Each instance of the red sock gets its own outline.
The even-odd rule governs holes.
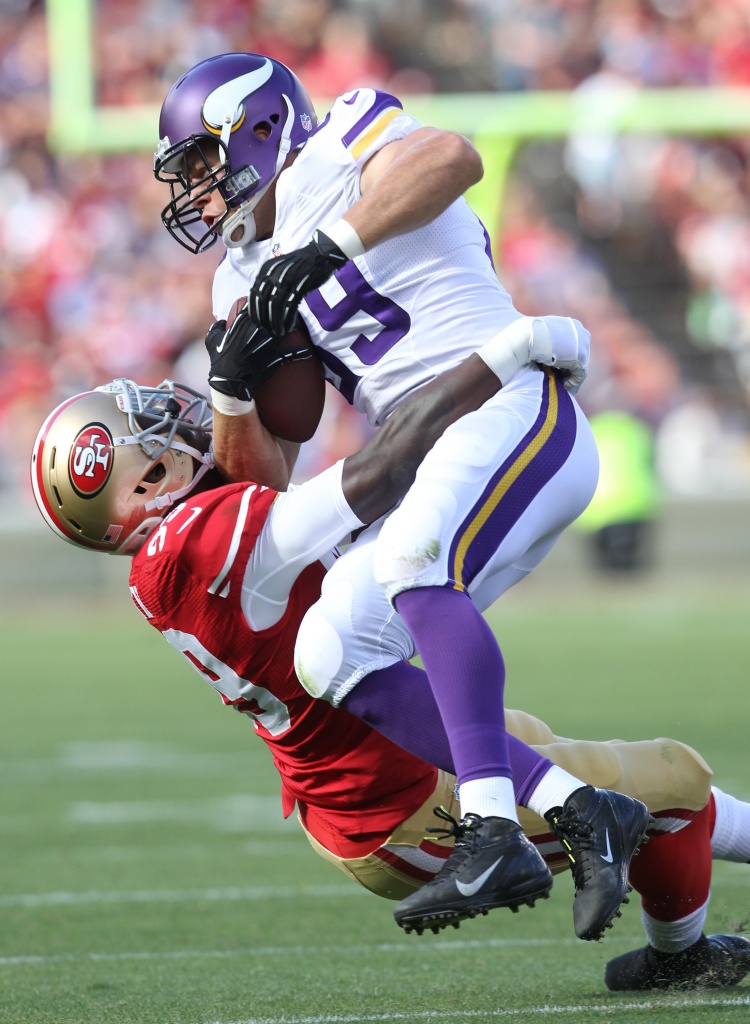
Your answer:
[[[680,920],[704,905],[709,895],[712,865],[712,855],[710,838],[714,817],[712,799],[701,811],[690,811],[679,809],[662,811],[653,815],[656,825],[649,831],[650,841],[642,846],[641,851],[631,862],[630,881],[636,891],[641,895],[643,908],[652,918],[667,922]],[[675,831],[665,831],[669,827]]]

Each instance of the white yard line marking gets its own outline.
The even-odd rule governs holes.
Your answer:
[[[597,1005],[582,1004],[573,1006],[545,1004],[541,1006],[515,1009],[494,1009],[457,1011],[430,1010],[402,1013],[397,1012],[377,1014],[353,1015],[321,1015],[298,1017],[256,1017],[230,1021],[218,1020],[205,1022],[205,1024],[369,1024],[369,1022],[451,1020],[494,1019],[556,1016],[575,1013],[598,1014],[609,1014],[634,1010],[650,1010],[704,1007],[735,1007],[750,1006],[750,997],[726,998],[650,998],[640,1002],[613,1002]]]
[[[154,771],[201,777],[222,775],[244,763],[244,754],[240,749],[236,752],[194,752],[171,746],[137,740],[84,741],[61,744],[56,752],[47,756],[31,757],[0,756],[2,780],[16,779],[28,782],[41,776],[48,777],[51,772],[73,774],[104,771],[141,773]]]
[[[151,952],[142,951],[114,953],[96,952],[73,954],[10,956],[0,958],[0,966],[34,965],[39,966],[64,962],[111,962],[137,960],[227,959],[266,956],[274,958],[293,955],[308,957],[310,953],[310,945],[276,947],[257,947],[227,950],[194,950]],[[431,951],[454,953],[458,950],[524,948],[567,945],[580,945],[580,940],[570,937],[559,939],[500,939],[439,941],[428,945],[415,942],[363,944],[317,948],[317,952],[328,956],[389,954],[394,953],[401,956],[408,951],[415,951],[421,954]],[[630,945],[636,940],[634,936],[622,936],[622,941]]]
[[[558,1005],[546,1004],[537,1007],[446,1011],[446,1009],[359,1015],[347,1014],[244,1018],[240,1020],[210,1020],[203,1024],[376,1024],[389,1021],[476,1020],[556,1016],[585,1013],[589,1016],[634,1011],[691,1008],[715,1008],[750,1007],[750,996],[728,997],[724,998],[696,996],[690,997],[665,995],[657,998],[652,996],[641,1001],[614,1001],[601,1004]],[[105,963],[132,961],[249,958],[265,956],[275,959],[292,955],[309,956],[310,946],[256,947],[235,950],[98,953],[0,957],[0,967],[27,966],[43,966],[62,963],[84,962]],[[328,955],[371,955],[379,953],[402,955],[411,950],[423,955],[425,951],[454,954],[457,949],[531,947],[580,945],[579,941],[570,937],[559,939],[523,939],[455,940],[425,944],[408,942],[335,946],[316,951]],[[636,940],[634,936],[617,936],[624,943],[631,944]]]
[[[277,796],[255,796],[247,794],[229,794],[225,796],[195,800],[140,800],[111,802],[83,801],[71,803],[65,819],[74,825],[103,826],[175,822],[206,826],[220,832],[253,832],[259,828],[266,832],[288,832],[295,828],[295,823],[287,821],[283,818]]]
[[[303,898],[339,898],[343,896],[363,897],[369,895],[364,889],[342,884],[338,885],[261,887],[234,887],[176,890],[98,891],[80,892],[56,892],[32,894],[20,894],[0,896],[0,907],[22,907],[27,908],[66,905],[99,904],[222,901]]]

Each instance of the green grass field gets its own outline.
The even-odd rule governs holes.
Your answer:
[[[551,901],[514,915],[501,910],[446,935],[404,936],[392,921],[392,905],[360,890],[313,854],[295,822],[281,821],[276,780],[264,747],[243,718],[224,709],[213,691],[131,609],[126,594],[112,608],[73,604],[56,610],[6,611],[2,635],[2,707],[0,1019],[4,1024],[95,1022],[99,1024],[355,1024],[360,1021],[587,1022],[738,1022],[748,1020],[750,986],[675,997],[610,995],[601,980],[607,959],[643,943],[636,901],[601,944],[585,944],[574,939],[570,910],[573,888],[568,876],[557,877]],[[750,800],[748,753],[748,622],[750,587],[715,585],[600,584],[556,594],[533,584],[504,599],[490,615],[506,654],[508,703],[542,715],[560,734],[597,738],[673,735],[696,746],[713,765],[718,785]],[[712,931],[747,929],[750,916],[750,867],[718,864],[708,922]]]

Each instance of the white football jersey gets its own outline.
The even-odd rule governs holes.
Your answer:
[[[381,424],[406,395],[460,361],[519,316],[497,278],[491,259],[489,236],[462,196],[430,224],[385,242],[351,261],[302,303],[300,311],[314,343],[319,347],[329,381],[374,425]],[[307,245],[315,229],[333,225],[360,196],[360,174],[364,165],[379,149],[421,127],[392,96],[372,89],[359,89],[338,98],[320,126],[312,133],[292,165],[280,175],[277,183],[275,232],[271,239],[228,251],[215,275],[213,297],[215,318],[225,318],[234,300],[247,293],[260,266],[267,260]]]

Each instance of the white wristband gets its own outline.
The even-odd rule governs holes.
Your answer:
[[[483,360],[503,384],[507,384],[526,361],[518,352],[517,346],[508,341],[505,330],[496,335],[477,350],[476,354]]]
[[[227,416],[237,416],[249,413],[255,408],[255,404],[254,400],[247,401],[234,397],[224,395],[210,387],[210,394],[212,406],[215,411]]]
[[[357,232],[349,222],[342,218],[329,227],[322,229],[327,236],[334,242],[349,259],[363,255],[366,250]]]
[[[546,325],[541,318],[521,317],[508,325],[478,349],[476,354],[480,356],[503,384],[507,384],[520,368],[529,364],[531,357],[531,350],[535,329],[539,331],[541,336],[546,336]]]

